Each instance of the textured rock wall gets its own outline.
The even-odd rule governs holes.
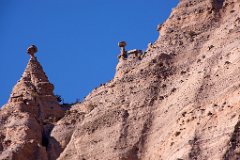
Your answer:
[[[72,109],[73,114],[80,113],[86,115],[75,126],[68,144],[63,146],[64,150],[58,159],[128,159],[134,160],[141,159],[162,160],[191,159],[238,159],[238,144],[239,90],[239,43],[239,1],[216,1],[202,0],[196,1],[182,0],[172,13],[169,18],[162,26],[159,39],[149,48],[145,57],[137,62],[129,61],[120,61],[117,68],[117,76],[110,82],[93,91],[82,104],[76,104]],[[58,132],[52,132],[52,136],[58,139]],[[58,123],[63,123],[65,118]],[[53,131],[59,127],[56,126]],[[64,135],[69,137],[68,133]]]
[[[92,91],[83,102],[73,105],[57,123],[55,120],[45,121],[48,116],[53,114],[56,120],[61,117],[56,103],[48,103],[53,100],[52,86],[47,83],[43,98],[34,103],[30,99],[30,106],[26,110],[18,109],[18,105],[26,107],[28,101],[20,98],[19,93],[24,93],[25,87],[27,91],[39,91],[37,86],[42,82],[37,82],[36,78],[31,78],[31,85],[27,84],[29,77],[24,83],[20,82],[16,85],[14,94],[7,105],[0,112],[0,127],[1,131],[0,142],[0,148],[1,156],[10,156],[13,160],[17,154],[18,159],[26,155],[31,159],[88,160],[166,160],[197,159],[202,160],[209,159],[216,160],[220,159],[233,160],[240,158],[239,119],[240,70],[239,66],[240,58],[240,0],[181,0],[178,5],[172,12],[169,18],[162,26],[159,31],[160,35],[157,41],[148,48],[146,54],[140,59],[134,59],[120,60],[117,69],[115,78],[109,82]],[[50,104],[56,104],[56,112],[51,112]],[[17,121],[18,116],[23,116],[22,120]],[[40,108],[34,105],[33,104],[40,104]],[[11,125],[18,126],[13,129]],[[40,113],[35,109],[41,109]],[[35,97],[31,96],[27,100]],[[7,137],[16,137],[15,139]]]

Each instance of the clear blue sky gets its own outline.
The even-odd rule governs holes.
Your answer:
[[[50,80],[55,86],[55,94],[61,95],[66,102],[74,102],[77,98],[81,99],[89,93],[94,88],[112,79],[114,75],[117,62],[117,56],[119,52],[117,45],[118,41],[125,40],[128,44],[127,49],[146,49],[148,43],[155,41],[158,36],[156,29],[157,24],[161,23],[166,20],[170,13],[172,8],[176,6],[179,0],[122,0],[118,1],[114,0],[0,0],[0,53],[1,57],[0,62],[0,106],[6,103],[13,87],[20,78],[27,64],[29,57],[26,53],[26,48],[31,44],[36,44],[39,50],[37,56]]]

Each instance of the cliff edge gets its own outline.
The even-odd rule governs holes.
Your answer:
[[[0,160],[10,156],[10,159],[21,159],[27,156],[29,160],[33,159],[64,160],[184,160],[203,160],[207,159],[218,160],[236,160],[240,158],[240,136],[239,103],[240,85],[239,81],[240,75],[240,0],[181,0],[164,24],[158,25],[159,37],[145,52],[133,51],[125,51],[123,47],[116,70],[116,74],[113,80],[95,89],[80,103],[74,104],[63,116],[61,108],[57,103],[52,92],[53,88],[41,71],[44,83],[33,78],[22,78],[15,87],[9,101],[0,112]],[[29,95],[19,96],[26,91],[37,91],[37,96]],[[36,59],[32,59],[29,63],[36,62],[37,66],[40,66]],[[46,87],[42,92],[38,85]]]

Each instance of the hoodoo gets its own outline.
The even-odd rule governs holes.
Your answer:
[[[35,45],[31,45],[27,50],[27,53],[32,57],[36,56],[34,55],[38,50],[36,46]]]
[[[122,41],[118,43],[118,45],[120,48],[120,52],[119,59],[121,59],[125,60],[127,57],[127,52],[125,48],[127,44],[125,41]]]
[[[156,42],[150,45],[144,53],[139,50],[125,51],[126,43],[119,43],[123,57],[127,55],[126,59],[119,58],[114,79],[96,88],[80,103],[74,103],[64,116],[53,92],[53,86],[49,81],[40,64],[34,54],[34,47],[30,47],[29,51],[31,56],[30,60],[22,77],[14,88],[8,103],[0,110],[0,160],[110,160],[236,160],[240,158],[240,81],[240,11],[240,0],[180,0],[178,5],[172,12],[170,16],[158,29],[160,35]]]
[[[0,113],[0,159],[24,160],[25,159],[34,160],[38,159],[43,160],[47,160],[47,154],[46,150],[48,146],[46,140],[48,135],[54,124],[62,117],[64,113],[61,108],[53,92],[54,86],[49,81],[41,65],[38,61],[34,54],[37,50],[36,46],[32,45],[27,50],[30,55],[30,59],[24,72],[21,78],[17,83],[13,89],[10,97],[8,103],[4,105]]]

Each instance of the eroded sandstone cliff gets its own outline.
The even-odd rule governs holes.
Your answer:
[[[0,112],[0,159],[7,160],[25,160],[30,159],[35,160],[39,159],[44,160],[48,159],[46,148],[48,144],[48,136],[55,123],[64,116],[64,112],[58,103],[57,98],[53,94],[53,85],[49,81],[36,57],[32,57],[29,62],[21,78],[13,89],[11,95],[7,104],[3,106]]]
[[[87,96],[83,102],[75,104],[63,115],[52,93],[52,87],[45,76],[44,72],[22,79],[15,87],[8,104],[0,112],[0,150],[1,154],[0,159],[11,157],[8,159],[23,159],[24,155],[27,159],[72,160],[184,160],[189,159],[234,160],[240,158],[240,123],[239,119],[240,89],[240,0],[181,0],[178,5],[172,12],[168,20],[158,28],[160,35],[156,42],[149,46],[146,53],[140,56],[132,55],[125,59],[120,58],[114,79],[94,90]],[[37,96],[22,94],[26,91],[37,91]],[[44,85],[34,77],[42,74]],[[47,87],[42,91],[39,86]],[[36,59],[29,61],[36,62],[40,66]],[[28,73],[28,66],[24,73]],[[32,74],[36,72],[29,71]]]

